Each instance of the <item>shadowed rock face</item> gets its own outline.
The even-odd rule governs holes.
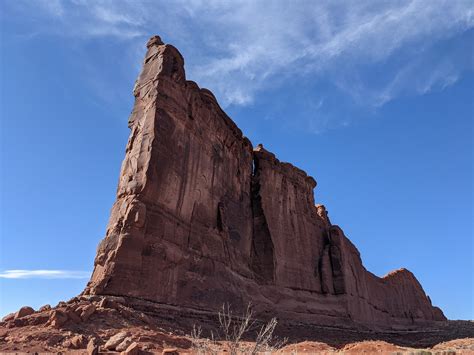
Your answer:
[[[121,171],[116,201],[112,209],[106,236],[99,245],[93,275],[84,293],[128,296],[164,303],[215,311],[224,301],[239,306],[251,301],[258,311],[304,322],[332,325],[361,324],[372,327],[405,327],[445,319],[442,311],[433,306],[413,274],[403,268],[380,279],[364,269],[358,251],[337,226],[331,224],[323,205],[315,205],[313,191],[317,182],[303,171],[278,159],[260,145],[255,149],[231,119],[222,111],[212,93],[185,79],[184,61],[177,49],[155,36],[150,39],[142,71],[134,87],[135,103],[129,122],[131,133]]]

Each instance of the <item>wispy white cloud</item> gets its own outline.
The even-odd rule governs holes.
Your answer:
[[[216,89],[226,103],[244,104],[251,102],[255,93],[277,84],[279,79],[291,76],[301,77],[311,75],[316,78],[329,77],[345,89],[340,78],[385,62],[407,50],[412,54],[404,60],[410,65],[420,57],[434,55],[426,49],[436,42],[463,32],[473,27],[473,3],[465,1],[441,1],[407,1],[375,3],[371,2],[329,2],[316,4],[305,2],[298,3],[293,6],[273,6],[265,2],[245,2],[236,7],[224,25],[217,22],[221,40],[219,45],[224,49],[222,55],[192,68],[192,72],[199,80]],[[446,81],[442,75],[426,77],[427,85],[412,81],[413,77],[399,75],[406,64],[402,62],[397,67],[388,69],[378,86],[361,83],[370,90],[389,91],[395,79],[399,82],[398,86],[422,85],[430,89],[436,86],[436,81]],[[456,77],[463,68],[452,66],[450,71],[442,71],[449,77]],[[367,105],[380,106],[381,101],[375,96],[372,101],[366,100]],[[226,13],[225,9],[219,8],[210,17],[221,18],[218,13]],[[394,99],[396,92],[392,92],[382,104]]]
[[[90,277],[91,273],[88,271],[82,271],[60,270],[5,270],[0,272],[0,278],[7,279],[86,279]]]
[[[61,17],[64,15],[64,9],[61,0],[38,0],[38,5],[40,5],[43,9],[49,13],[54,16]]]
[[[48,29],[60,35],[71,35],[79,38],[98,37],[110,37],[127,42],[131,52],[137,53],[135,64],[141,62],[141,52],[136,50],[137,41],[144,41],[146,36],[157,33],[166,41],[176,44],[186,55],[188,76],[214,92],[224,106],[251,104],[259,93],[282,85],[289,79],[329,82],[359,106],[376,109],[404,94],[423,95],[435,89],[441,90],[457,81],[465,70],[472,69],[472,60],[459,65],[457,57],[467,53],[447,53],[440,57],[432,50],[436,44],[463,34],[474,27],[474,3],[469,0],[452,0],[350,1],[324,1],[312,2],[303,0],[289,1],[203,1],[199,0],[167,2],[163,1],[107,0],[88,1],[78,0],[67,2],[57,0],[37,2],[63,25],[56,24]],[[421,70],[424,75],[416,75]]]

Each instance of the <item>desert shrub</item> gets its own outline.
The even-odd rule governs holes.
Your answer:
[[[190,336],[193,348],[195,352],[199,355],[204,355],[208,354],[213,355],[218,355],[218,350],[220,346],[217,341],[214,340],[214,336],[211,331],[211,339],[202,337],[202,327],[194,325]]]
[[[257,320],[253,319],[253,312],[249,303],[245,311],[240,317],[233,314],[229,304],[223,304],[222,308],[218,312],[219,328],[216,332],[216,335],[219,340],[225,341],[225,345],[217,340],[212,331],[209,339],[202,336],[202,327],[194,325],[190,336],[193,344],[193,349],[198,354],[218,354],[221,347],[225,346],[230,355],[236,355],[240,353],[255,355],[259,353],[273,352],[280,348],[286,343],[286,339],[280,340],[273,335],[275,329],[278,323],[276,317],[259,327],[256,324]],[[254,341],[244,342],[243,336],[253,329],[257,329]]]

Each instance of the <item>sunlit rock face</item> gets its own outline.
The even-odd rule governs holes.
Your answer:
[[[211,92],[186,79],[183,58],[175,47],[163,43],[157,35],[149,40],[142,71],[134,88],[135,104],[128,123],[131,132],[122,166],[116,200],[113,206],[106,234],[98,248],[93,275],[84,293],[126,296],[162,303],[215,311],[224,301],[239,307],[251,301],[257,311],[303,322],[331,325],[382,327],[409,327],[445,319],[441,310],[433,306],[413,274],[403,268],[380,279],[364,269],[358,251],[339,227],[331,224],[324,206],[315,204],[313,191],[317,182],[301,170],[288,163],[281,162],[261,145],[255,148],[231,119],[222,110]]]

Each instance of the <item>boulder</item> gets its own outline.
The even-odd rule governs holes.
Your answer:
[[[64,311],[66,315],[71,321],[75,323],[79,323],[82,321],[81,317],[77,314],[74,308],[76,307],[72,307],[68,309],[67,309]]]
[[[68,317],[65,311],[57,309],[52,311],[48,322],[52,327],[56,328],[60,328],[68,321]]]
[[[15,312],[14,319],[24,318],[23,317],[33,314],[36,311],[32,308],[28,306],[23,306],[25,307],[21,307],[16,313]]]
[[[11,313],[7,315],[2,318],[2,322],[7,322],[13,320],[15,318],[15,314],[17,313]]]
[[[45,312],[51,310],[51,306],[48,304],[41,306],[38,311],[39,312]]]
[[[88,343],[87,346],[87,354],[90,355],[98,355],[99,351],[99,348],[97,344],[95,339],[93,338],[91,338]]]
[[[129,345],[125,351],[121,352],[121,355],[138,355],[140,352],[140,348],[138,344],[139,343],[134,342],[133,343]]]
[[[107,350],[115,350],[118,345],[120,344],[128,337],[129,333],[125,331],[123,331],[116,334],[110,338],[109,339],[105,344],[104,347]]]
[[[132,344],[133,341],[131,337],[126,337],[120,344],[115,347],[115,349],[117,352],[121,352],[126,350],[130,344]]]
[[[90,317],[96,310],[96,306],[93,304],[88,304],[90,305],[81,306],[80,311],[81,309],[80,317],[82,320],[83,321],[87,321]]]
[[[74,349],[81,349],[85,347],[87,343],[87,339],[84,335],[80,334],[75,336],[70,339],[70,347]]]
[[[99,302],[98,307],[100,308],[104,308],[119,309],[121,305],[125,304],[125,300],[122,298],[115,298],[105,297]]]

